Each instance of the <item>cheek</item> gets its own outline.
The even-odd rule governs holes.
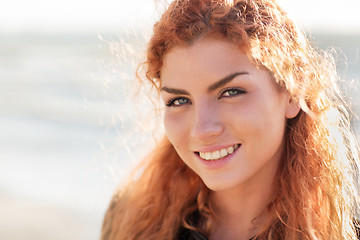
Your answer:
[[[177,114],[174,114],[165,112],[164,119],[164,124],[165,132],[170,141],[174,146],[178,142],[182,141],[184,137],[186,134],[186,128],[187,122],[185,118]]]
[[[235,128],[247,137],[252,136],[263,139],[267,139],[275,136],[282,135],[281,133],[284,131],[285,125],[285,113],[280,101],[270,101],[270,103],[264,100],[265,101],[248,101],[235,108],[229,109],[228,110],[228,124]],[[274,132],[278,133],[280,134],[274,134]]]
[[[262,109],[262,111],[257,112],[256,117],[252,119],[254,133],[253,136],[257,138],[258,141],[256,142],[260,150],[262,148],[264,152],[267,151],[277,151],[278,147],[282,144],[284,136],[285,127],[286,121],[285,114],[281,106],[280,101],[279,104],[275,106],[270,104],[265,108]]]

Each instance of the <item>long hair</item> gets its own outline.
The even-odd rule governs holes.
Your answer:
[[[288,120],[286,126],[284,156],[279,168],[271,201],[267,207],[268,223],[256,237],[262,239],[356,239],[354,225],[354,213],[357,206],[357,187],[356,183],[358,168],[358,146],[355,138],[350,129],[350,119],[349,110],[342,97],[337,85],[338,78],[332,58],[312,48],[304,36],[274,0],[174,0],[154,27],[153,34],[148,46],[147,58],[142,67],[145,71],[143,80],[151,84],[159,91],[161,84],[161,71],[164,55],[176,45],[189,46],[200,38],[211,37],[229,39],[246,51],[250,60],[260,67],[268,69],[273,75],[278,85],[288,91],[293,99],[299,103],[301,109],[296,118]],[[210,192],[195,173],[184,164],[167,138],[165,137],[146,159],[141,176],[116,193],[110,205],[104,221],[102,240],[149,239],[175,239],[180,228],[194,229],[207,236],[211,231],[214,217],[208,197]]]

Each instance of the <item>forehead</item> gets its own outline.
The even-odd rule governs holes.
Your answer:
[[[188,46],[176,46],[166,53],[163,60],[163,65],[161,69],[161,81],[168,81],[175,80],[179,78],[189,77],[194,78],[203,78],[205,77],[218,79],[233,72],[242,70],[254,71],[258,68],[249,59],[244,50],[229,40],[221,39],[204,38],[206,39],[201,39]]]

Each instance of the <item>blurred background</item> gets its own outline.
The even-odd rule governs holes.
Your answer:
[[[144,58],[145,42],[149,39],[152,25],[158,17],[162,8],[154,4],[155,0],[104,0],[100,1],[70,0],[55,1],[35,0],[31,1],[13,0],[2,4],[0,11],[0,240],[31,239],[42,240],[86,239],[91,240],[99,239],[103,216],[112,194],[118,184],[135,164],[153,145],[152,123],[156,122],[148,111],[152,106],[144,94],[135,95],[137,89],[134,72],[138,63]],[[340,3],[334,0],[309,0],[297,1],[281,0],[280,3],[297,22],[305,29],[313,44],[323,49],[335,48],[340,75],[344,78],[344,94],[351,100],[355,115],[360,113],[360,19],[357,12],[360,7],[360,0],[345,0]],[[359,132],[358,120],[354,118],[353,124],[355,132]]]

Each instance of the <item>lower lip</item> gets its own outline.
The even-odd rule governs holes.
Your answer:
[[[197,153],[196,155],[200,161],[204,164],[207,169],[216,170],[214,169],[219,169],[225,166],[232,158],[239,149],[240,149],[241,145],[233,152],[233,153],[222,158],[215,160],[206,160],[202,159]]]

